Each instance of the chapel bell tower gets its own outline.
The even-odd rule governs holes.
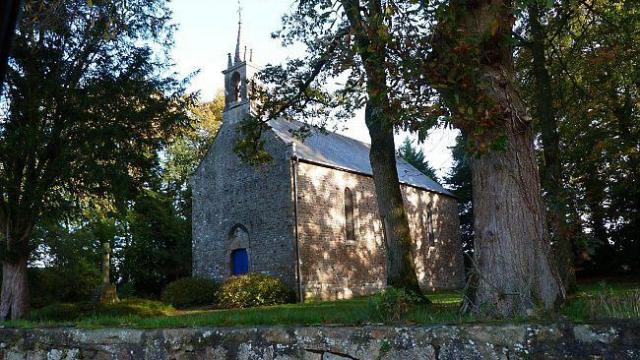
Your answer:
[[[234,114],[225,114],[225,121],[237,121],[245,117],[250,110],[249,92],[250,88],[249,83],[256,72],[256,67],[252,65],[253,49],[247,53],[247,47],[241,48],[241,36],[242,24],[241,9],[239,6],[239,17],[237,39],[235,54],[232,58],[231,52],[228,55],[228,62],[227,69],[223,71],[225,79],[225,112],[233,111]]]

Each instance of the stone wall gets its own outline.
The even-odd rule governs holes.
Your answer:
[[[62,329],[0,329],[0,359],[15,360],[138,359],[161,360],[167,359],[184,360],[201,359],[216,360],[228,359],[283,360],[299,359],[318,360],[345,360],[349,359],[376,360],[394,359],[411,360],[415,359],[436,360],[497,359],[511,360],[520,359],[623,359],[640,360],[640,322],[590,324],[588,325],[559,324],[543,325],[493,325],[471,326],[391,327],[322,327],[212,328],[157,330],[108,329],[100,330]]]
[[[246,248],[249,255],[249,272],[260,272],[280,277],[292,289],[296,287],[295,271],[294,226],[291,177],[290,148],[270,132],[265,133],[266,149],[273,157],[273,161],[255,168],[241,161],[233,150],[237,137],[237,123],[248,110],[248,105],[241,105],[224,113],[225,121],[208,153],[193,177],[193,249],[194,275],[208,277],[221,281],[231,275],[230,255],[233,249]]]
[[[385,287],[385,260],[382,225],[378,213],[374,184],[371,177],[299,161],[297,168],[298,216],[298,232],[300,259],[300,277],[305,298],[337,299],[374,293]],[[450,197],[403,185],[402,190],[409,216],[410,226],[415,245],[417,272],[422,287],[428,291],[462,287],[464,279],[464,272],[461,246],[458,231],[459,224],[456,200]],[[345,219],[345,188],[350,188],[354,196],[355,240],[346,240]],[[428,208],[432,210],[434,227],[434,239],[428,239],[427,222]]]
[[[462,288],[464,284],[464,265],[461,241],[459,235],[459,225],[458,204],[454,198],[409,186],[402,186],[404,201],[409,220],[414,246],[418,279],[424,290],[431,291]],[[432,214],[433,238],[429,238],[428,214],[430,209]]]

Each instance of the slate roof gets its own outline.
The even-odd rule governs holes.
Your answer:
[[[324,133],[312,127],[311,135],[303,141],[294,136],[291,132],[303,126],[303,123],[278,119],[268,122],[275,134],[287,143],[293,143],[295,154],[299,159],[306,160],[311,162],[352,171],[368,175],[373,175],[369,159],[369,144],[332,132]],[[398,157],[397,162],[398,175],[401,183],[414,186],[438,193],[450,196],[455,196],[439,184],[402,159]]]

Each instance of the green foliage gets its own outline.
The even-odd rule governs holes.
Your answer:
[[[590,285],[585,285],[579,286],[578,291],[573,295],[571,300],[566,306],[562,308],[562,313],[566,316],[577,321],[590,321],[608,319],[636,319],[640,318],[640,290],[637,283],[615,283],[609,284],[601,282]]]
[[[246,309],[237,309],[182,312],[174,309],[170,306],[154,301],[131,299],[112,306],[103,307],[104,311],[97,311],[94,304],[58,304],[47,307],[46,311],[36,310],[32,321],[2,323],[7,327],[67,326],[71,324],[81,328],[111,327],[164,328],[227,326],[290,325],[364,325],[384,321],[372,307],[372,298],[358,298],[349,300],[327,301],[319,301]],[[432,301],[432,305],[416,304],[412,305],[400,321],[405,324],[459,324],[482,323],[481,319],[466,315],[460,315],[459,309],[462,298],[461,292],[439,292],[426,296]],[[563,315],[575,322],[592,321],[597,318],[592,317],[590,304],[602,294],[602,285],[580,285],[577,292],[561,310]],[[606,296],[609,302],[616,302],[639,290],[639,284],[635,283],[608,284],[606,288],[608,292]],[[626,311],[612,313],[612,318],[638,318],[637,313]],[[553,315],[539,319],[543,322],[553,321],[558,319]],[[504,320],[509,323],[532,320],[517,319]],[[635,309],[625,304],[624,309]],[[84,311],[78,311],[78,307],[85,307]],[[111,310],[115,307],[119,312]]]
[[[283,17],[282,29],[272,35],[286,46],[301,46],[305,48],[304,56],[291,59],[282,64],[266,66],[258,75],[258,85],[252,84],[251,97],[259,104],[252,119],[254,126],[244,126],[245,139],[236,149],[243,156],[263,161],[259,128],[264,128],[269,118],[297,119],[323,129],[330,127],[339,128],[342,124],[332,124],[334,119],[339,123],[351,121],[356,110],[362,109],[367,105],[381,106],[385,116],[380,118],[380,129],[404,129],[420,133],[422,140],[428,129],[436,125],[446,113],[437,101],[431,88],[423,86],[412,87],[409,74],[416,73],[416,38],[423,36],[428,13],[422,11],[419,2],[387,2],[376,0],[362,1],[360,7],[353,1],[340,0],[335,3],[321,0],[302,1]]]
[[[429,162],[425,158],[425,156],[421,149],[415,148],[409,138],[407,136],[398,150],[398,155],[418,170],[432,179],[438,182],[438,178],[434,168],[430,166]]]
[[[169,195],[173,197],[182,216],[191,218],[191,194],[190,177],[206,154],[222,123],[222,113],[224,109],[224,94],[218,93],[213,101],[195,104],[189,108],[189,124],[182,128],[165,150],[166,160],[163,162],[161,180]]]
[[[620,296],[616,296],[609,291],[604,291],[598,295],[597,300],[591,305],[591,312],[595,317],[602,318],[611,318],[634,319],[640,318],[640,290],[635,290]]]
[[[190,221],[180,216],[174,206],[174,199],[163,193],[149,190],[140,195],[127,215],[128,233],[129,241],[124,242],[117,252],[120,260],[118,271],[123,283],[131,283],[136,295],[157,297],[165,286],[170,282],[191,275],[191,236]]]
[[[220,288],[218,295],[220,305],[229,308],[245,308],[283,304],[290,302],[294,300],[294,293],[279,279],[272,276],[257,273],[247,274],[247,275],[232,277],[225,281]]]
[[[118,282],[118,294],[121,299],[137,296],[159,296],[161,290],[168,282],[189,275],[191,270],[191,191],[188,178],[208,148],[221,122],[223,98],[219,95],[214,101],[196,105],[189,110],[190,125],[180,130],[165,151],[165,160],[160,173],[155,173],[149,186],[163,190],[146,189],[122,209],[115,209],[113,199],[89,197],[83,200],[81,212],[74,213],[63,221],[47,221],[35,229],[32,241],[38,245],[31,261],[35,263],[43,263],[49,268],[55,268],[55,273],[68,274],[68,279],[75,279],[74,275],[82,273],[76,267],[81,265],[98,274],[101,261],[101,243],[111,241],[113,250],[111,275],[113,282]],[[53,292],[38,286],[31,291],[36,307],[57,302],[80,301],[89,300],[85,295],[76,297],[55,295],[66,289],[77,294],[78,288],[74,286],[52,287]],[[51,284],[60,284],[52,280]]]
[[[60,322],[75,321],[83,318],[99,316],[104,317],[126,317],[124,316],[146,317],[168,315],[174,311],[172,307],[168,306],[156,301],[136,299],[132,299],[111,304],[98,304],[90,302],[72,303],[64,303],[52,304],[32,312],[30,319],[34,321],[55,321]]]
[[[0,90],[0,234],[0,259],[24,262],[36,247],[45,246],[34,237],[34,229],[46,227],[46,221],[85,225],[78,218],[82,208],[94,198],[108,198],[120,209],[125,208],[143,186],[153,182],[159,163],[159,152],[179,127],[186,124],[188,107],[193,99],[185,94],[186,80],[176,79],[170,69],[172,62],[167,58],[172,41],[173,26],[170,21],[171,12],[167,0],[130,0],[123,7],[120,1],[57,1],[36,0],[25,2],[18,25],[5,83]],[[24,292],[12,291],[3,301],[6,306],[12,302],[28,309]],[[75,227],[66,226],[69,233],[75,233]],[[19,317],[24,315],[18,312],[11,316]]]
[[[271,155],[265,150],[265,141],[262,135],[267,129],[267,124],[257,120],[256,118],[250,116],[242,120],[238,129],[239,137],[234,147],[234,151],[239,157],[243,161],[254,166],[257,166],[271,161],[272,159]]]
[[[36,308],[55,303],[64,302],[90,301],[94,295],[97,288],[101,280],[100,273],[96,264],[89,263],[84,259],[80,258],[71,266],[43,268],[34,268],[29,270],[29,290],[32,295],[32,306]]]
[[[123,284],[117,288],[117,292],[119,300],[120,299],[127,299],[134,298],[135,296],[135,288],[132,282],[128,282]]]
[[[186,308],[214,304],[216,300],[216,296],[218,289],[218,285],[211,280],[202,278],[183,278],[168,284],[163,291],[162,296],[162,301],[177,308]]]
[[[38,245],[31,257],[31,262],[38,265],[29,269],[28,274],[30,293],[32,300],[32,307],[37,308],[49,304],[61,302],[89,301],[93,296],[101,280],[100,264],[101,260],[101,242],[106,238],[108,242],[113,235],[112,223],[98,216],[98,209],[86,209],[85,214],[93,220],[84,226],[54,222],[44,222],[34,230],[32,241]]]
[[[421,297],[410,293],[402,289],[398,289],[391,287],[387,287],[385,290],[369,299],[369,308],[371,319],[376,321],[387,322],[397,322],[404,319],[414,305],[424,303]]]
[[[563,173],[561,178],[552,178],[553,182],[561,182],[565,197],[560,204],[549,204],[550,208],[558,205],[567,215],[574,247],[578,255],[576,260],[584,275],[600,275],[606,273],[632,273],[640,268],[640,243],[637,235],[640,231],[640,156],[638,150],[640,135],[640,93],[637,85],[640,80],[637,63],[640,50],[640,12],[634,2],[622,0],[608,1],[597,0],[587,4],[581,2],[559,1],[550,9],[542,9],[540,18],[544,36],[543,41],[550,84],[550,96],[553,100],[550,111],[556,120],[561,152],[559,156]],[[539,95],[534,89],[536,74],[533,67],[531,45],[526,41],[519,51],[516,65],[522,81],[523,96],[534,106]],[[530,40],[531,36],[526,27],[521,27],[519,36]]]

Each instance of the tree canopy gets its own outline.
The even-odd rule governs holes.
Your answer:
[[[118,1],[90,2],[80,1],[27,1],[19,24],[2,99],[2,112],[0,120],[0,237],[4,269],[0,316],[22,317],[28,310],[26,287],[26,261],[34,246],[31,236],[34,228],[47,218],[58,218],[78,208],[82,201],[93,196],[110,196],[119,204],[123,204],[150,179],[158,163],[158,150],[179,126],[184,125],[187,117],[185,110],[191,99],[183,96],[185,82],[167,74],[169,62],[164,52],[171,44],[172,27],[166,1],[128,1],[125,7]]]

